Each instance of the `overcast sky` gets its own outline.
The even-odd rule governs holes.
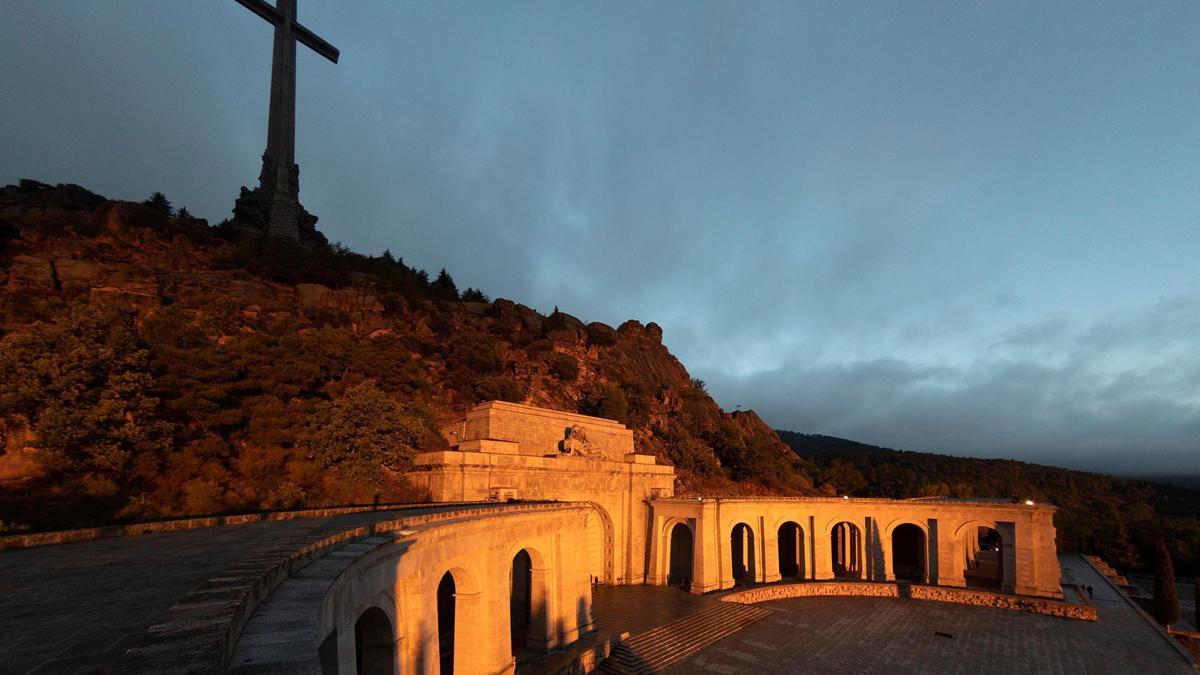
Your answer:
[[[300,21],[342,50],[338,65],[299,48],[297,149],[303,201],[328,237],[367,254],[389,249],[417,267],[449,270],[460,286],[614,325],[630,318],[660,323],[668,346],[727,409],[755,408],[772,426],[915,450],[1002,457],[1127,473],[1200,471],[1200,2],[665,2],[368,2],[299,0]],[[265,143],[272,34],[268,24],[234,2],[7,0],[0,11],[0,181],[75,182],[114,198],[140,199],[156,190],[213,222],[228,216],[239,186],[255,184]]]

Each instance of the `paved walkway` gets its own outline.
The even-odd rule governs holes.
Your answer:
[[[675,675],[754,673],[1165,673],[1194,673],[1182,657],[1080,557],[1063,556],[1064,570],[1095,589],[1099,619],[1095,624],[1004,610],[890,598],[799,598],[762,603],[776,613],[666,669]]]
[[[272,522],[105,539],[0,553],[0,672],[91,673],[106,670],[166,611],[193,588],[239,563],[290,539],[326,536],[347,529],[408,514],[451,511],[472,505],[440,506]]]

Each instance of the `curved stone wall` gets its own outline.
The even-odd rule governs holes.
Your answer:
[[[265,601],[248,624],[229,664],[240,673],[284,669],[311,672],[360,672],[355,658],[366,647],[384,656],[398,672],[438,672],[441,659],[439,631],[439,586],[448,574],[454,583],[454,671],[474,673],[507,673],[515,668],[510,626],[510,602],[514,558],[523,550],[529,557],[531,614],[527,642],[530,649],[546,651],[572,642],[592,627],[591,588],[587,556],[589,518],[594,522],[593,507],[584,503],[520,509],[503,509],[413,525],[371,537],[319,560],[283,584]],[[360,619],[368,615],[387,627],[388,637],[366,645]]]
[[[1093,621],[1098,617],[1094,607],[1041,598],[1033,598],[966,589],[916,585],[911,586],[888,583],[856,582],[807,582],[765,586],[723,595],[720,599],[727,602],[754,603],[790,598],[832,596],[887,597],[905,598],[1017,610],[1065,618]]]

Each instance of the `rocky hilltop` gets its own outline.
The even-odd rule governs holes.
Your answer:
[[[335,244],[311,252],[270,249],[240,233],[150,205],[108,200],[77,186],[26,182],[0,189],[0,430],[6,443],[0,461],[0,520],[6,530],[108,520],[411,497],[398,477],[410,452],[445,443],[434,430],[482,400],[501,399],[618,419],[633,428],[639,449],[677,467],[681,494],[709,491],[794,494],[813,493],[810,465],[795,456],[753,412],[724,413],[663,344],[659,325],[630,320],[615,328],[557,311],[547,316],[509,299],[490,300],[473,288],[460,294],[448,272],[431,278],[389,254],[363,257]]]

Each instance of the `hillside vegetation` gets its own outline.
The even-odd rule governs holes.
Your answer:
[[[663,344],[659,326],[630,319],[616,328],[555,311],[548,316],[508,299],[489,300],[480,289],[459,290],[449,272],[429,275],[390,253],[364,257],[335,244],[305,251],[262,247],[261,241],[174,211],[161,194],[143,204],[107,200],[80,187],[23,181],[0,192],[0,531],[57,528],[115,521],[276,508],[418,499],[402,477],[416,451],[445,447],[437,429],[481,401],[500,399],[617,419],[633,428],[638,448],[677,468],[679,494],[843,494],[897,497],[932,495],[1030,498],[1057,504],[1060,548],[1095,551],[1125,570],[1146,564],[1156,535],[1166,536],[1180,572],[1194,570],[1200,539],[1200,491],[1007,461],[966,459],[888,450],[827,437],[780,432],[787,444],[752,412],[724,412]]]
[[[663,345],[658,325],[631,320],[615,328],[556,311],[547,316],[507,299],[488,300],[480,290],[459,291],[446,271],[433,277],[388,254],[363,256],[336,245],[310,251],[262,249],[262,242],[175,212],[160,194],[143,204],[110,201],[72,185],[51,186],[26,181],[0,190],[0,433],[0,518],[4,529],[62,527],[114,520],[417,497],[400,477],[417,451],[445,446],[436,429],[482,401],[501,399],[614,418],[633,428],[639,448],[679,468],[680,491],[811,494],[808,469],[753,412],[724,413]]]
[[[1059,550],[1096,553],[1121,570],[1144,568],[1152,563],[1156,539],[1161,536],[1167,541],[1179,575],[1195,575],[1200,568],[1200,490],[1007,460],[966,458],[882,448],[833,437],[778,430],[779,436],[800,456],[816,465],[814,481],[851,496],[904,498],[926,496],[1020,498],[1057,505],[1056,523]]]

